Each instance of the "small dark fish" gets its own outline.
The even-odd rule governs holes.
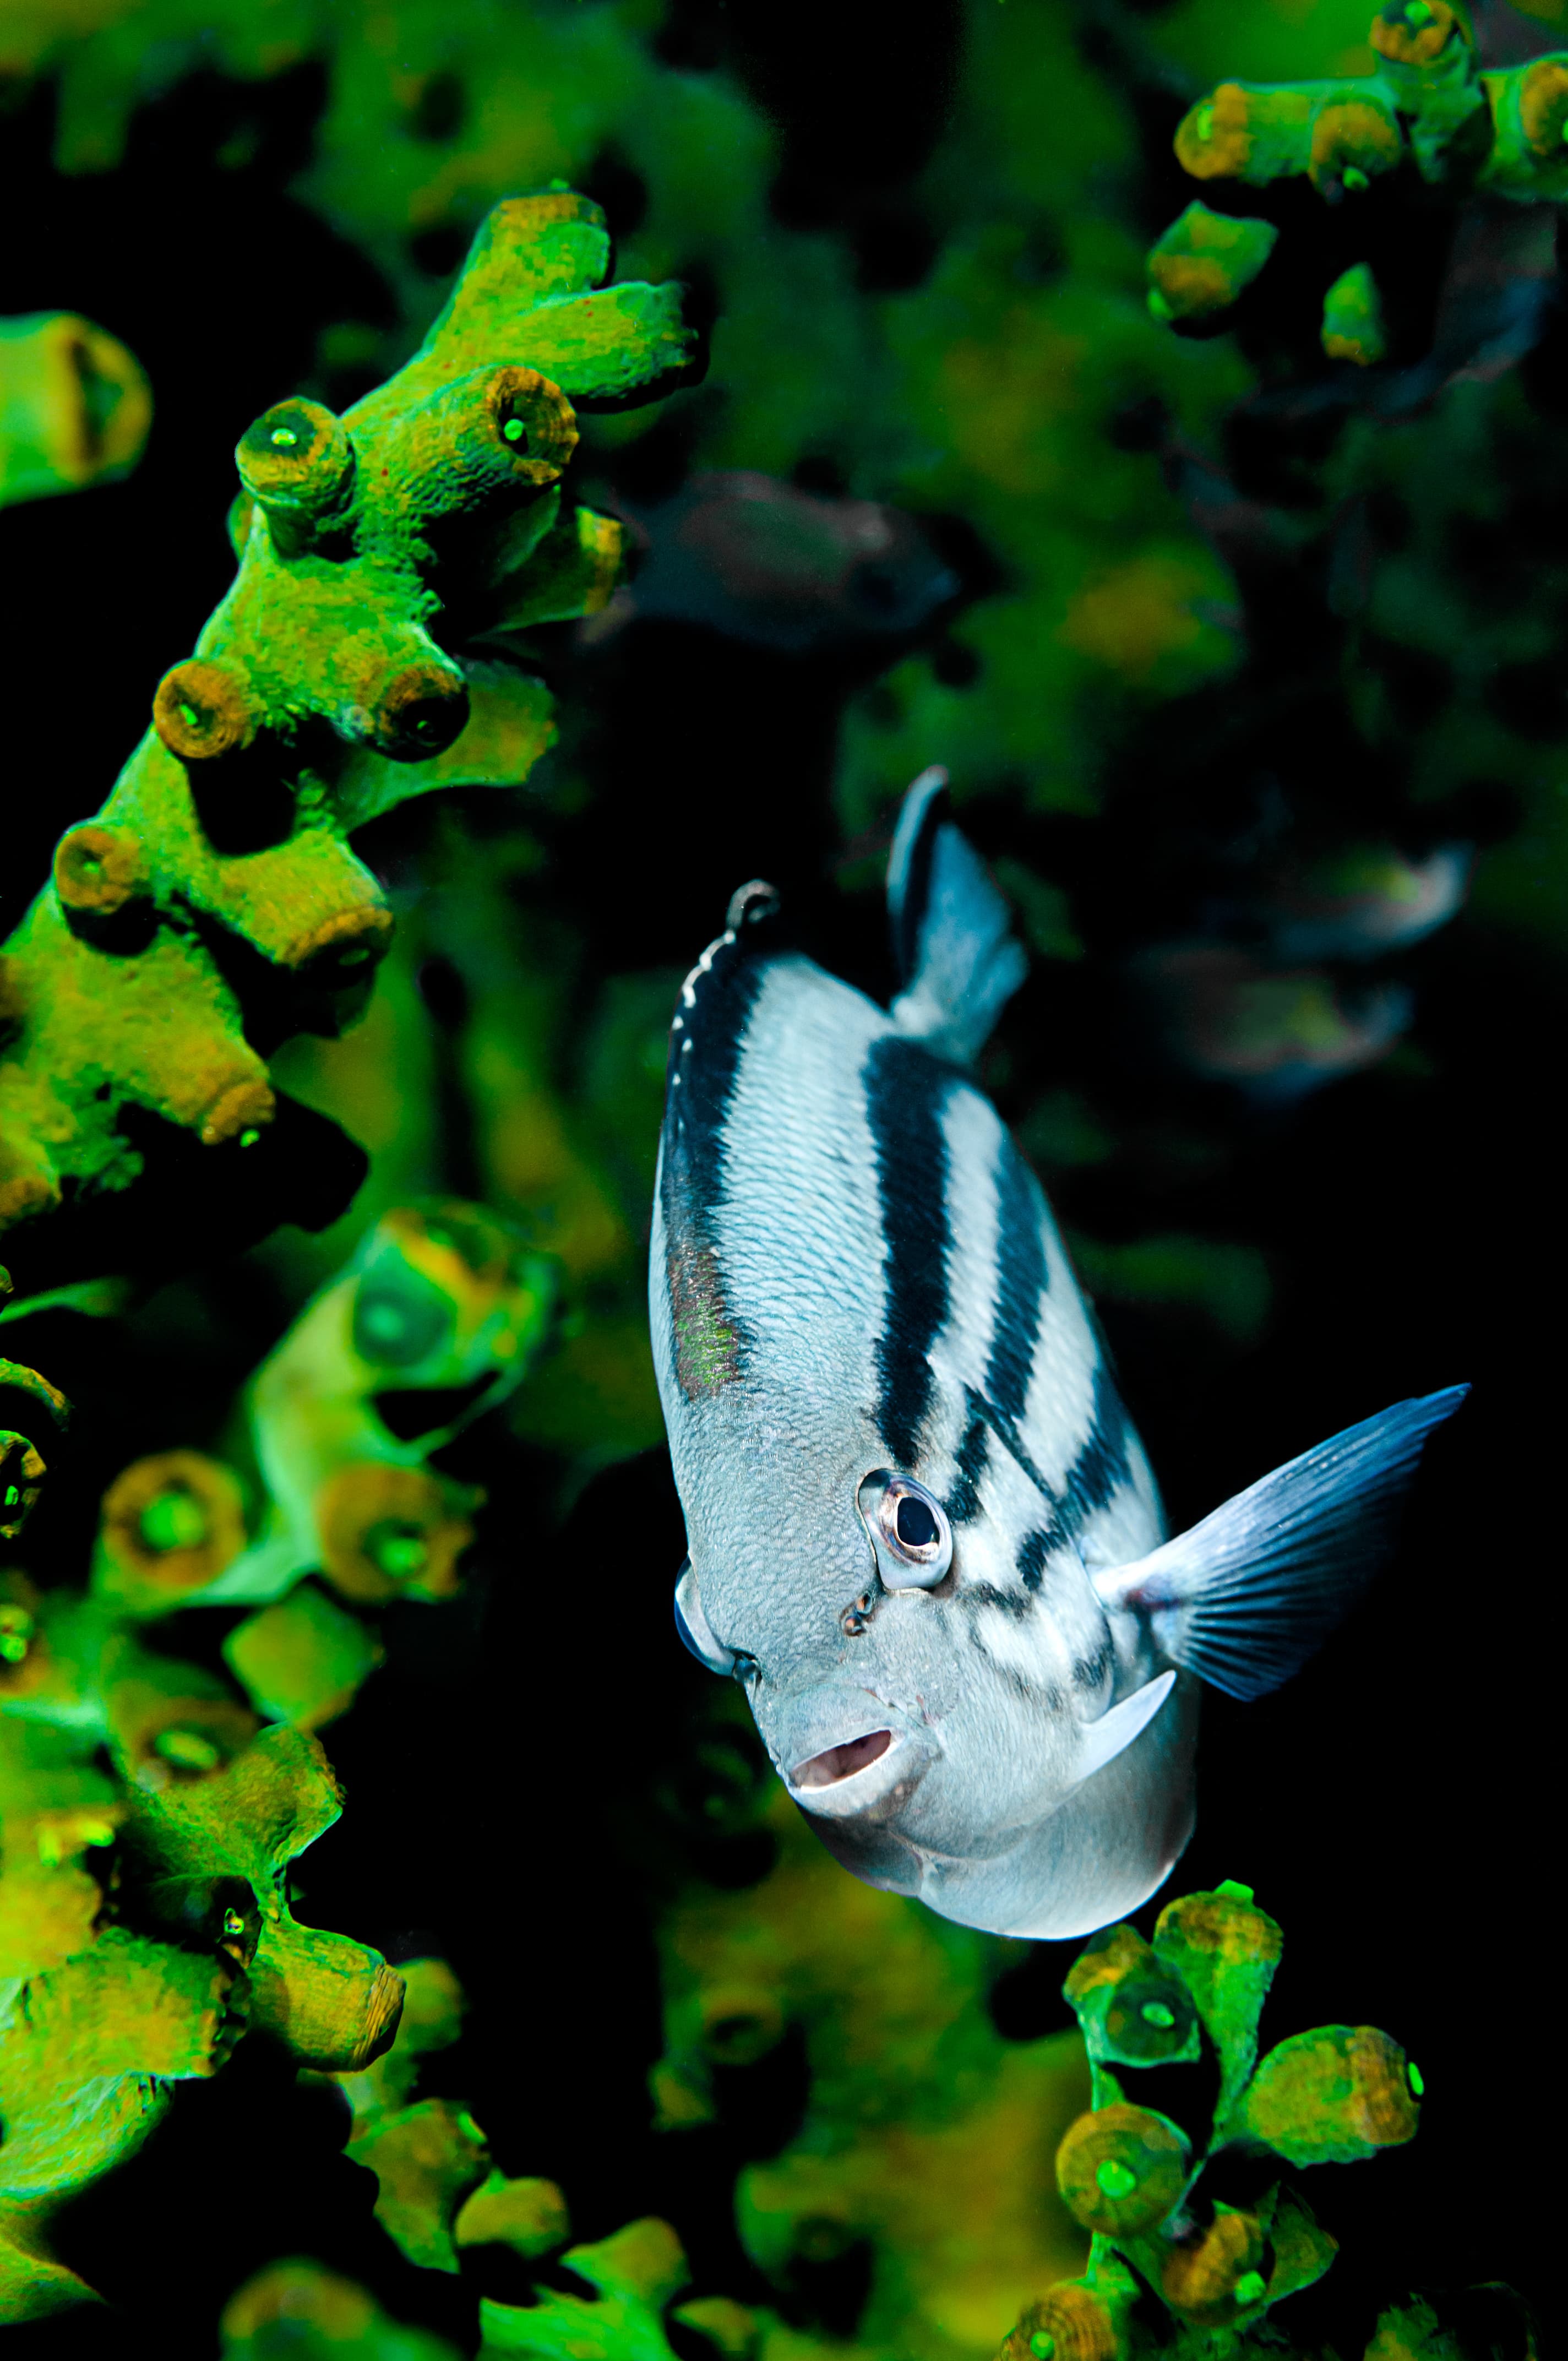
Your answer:
[[[1261,1104],[1284,1104],[1376,1063],[1392,1049],[1409,1027],[1415,1009],[1409,987],[1391,979],[1350,985],[1323,969],[1269,965],[1234,943],[1196,941],[1154,946],[1133,962],[1132,978],[1167,1054],[1179,1066],[1201,1080],[1229,1084]]]
[[[1464,906],[1474,862],[1473,847],[1461,843],[1443,843],[1418,859],[1387,844],[1359,842],[1308,862],[1285,864],[1265,879],[1255,915],[1277,961],[1367,961],[1412,947],[1448,923]]]
[[[888,1012],[774,939],[772,888],[742,887],[726,929],[687,977],[673,1023],[649,1282],[654,1358],[690,1551],[676,1587],[677,1628],[701,1662],[740,1681],[778,1773],[839,1861],[871,1883],[917,1895],[943,1916],[998,1932],[1065,1938],[1133,1911],[1166,1876],[1191,1831],[1199,1681],[1252,1698],[1287,1679],[1332,1628],[1387,1553],[1398,1503],[1429,1432],[1458,1406],[1463,1388],[1394,1406],[1275,1470],[1183,1534],[1166,1540],[1157,1490],[1037,1181],[968,1071],[1026,964],[997,889],[945,811],[938,771],[909,791],[889,862],[889,906],[903,989]]]
[[[703,626],[731,639],[790,653],[815,653],[915,632],[959,592],[959,579],[942,561],[915,519],[896,509],[871,501],[815,494],[751,470],[698,473],[673,498],[644,509],[616,503],[641,540],[644,554],[633,578],[582,631],[588,643],[600,642],[636,619],[657,619]]]

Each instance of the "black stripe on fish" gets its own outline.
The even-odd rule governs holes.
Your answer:
[[[1068,1695],[1060,1684],[1053,1680],[1039,1682],[988,1645],[982,1631],[971,1621],[969,1631],[970,1642],[981,1653],[1015,1695],[1033,1703],[1043,1702],[1050,1712],[1060,1713],[1069,1709]],[[1037,1613],[1036,1601],[1017,1592],[999,1590],[989,1585],[978,1584],[965,1593],[965,1605],[995,1607],[1013,1622],[1019,1625],[1028,1622]]]
[[[966,1402],[971,1416],[978,1415],[996,1436],[1054,1512],[1058,1505],[1057,1496],[1035,1465],[1014,1421],[1003,1415],[994,1403],[970,1388],[965,1387]],[[1062,1537],[1058,1532],[1055,1537],[1058,1542]]]
[[[965,1430],[957,1454],[955,1480],[944,1505],[950,1523],[956,1527],[970,1521],[979,1511],[979,1484],[985,1468],[989,1448],[989,1427],[975,1407],[971,1396]]]
[[[1068,1474],[1064,1487],[1064,1515],[1075,1535],[1091,1514],[1106,1505],[1122,1484],[1131,1479],[1131,1467],[1126,1447],[1127,1419],[1108,1369],[1102,1364],[1096,1369],[1093,1414],[1090,1432]]]
[[[994,1323],[986,1378],[987,1397],[1009,1423],[1016,1424],[1025,1413],[1038,1335],[1041,1300],[1049,1282],[1037,1196],[1029,1170],[1011,1141],[1003,1134],[994,1172],[997,1222]]]
[[[1040,1589],[1045,1562],[1061,1544],[1063,1534],[1054,1523],[1050,1526],[1034,1530],[1025,1536],[1017,1548],[1015,1561],[1025,1590],[1033,1593]]]
[[[718,1250],[715,1216],[724,1195],[727,1117],[765,966],[749,954],[749,947],[729,931],[709,948],[683,987],[670,1034],[661,1196],[667,1244],[667,1279],[674,1335],[677,1380],[688,1400],[710,1397],[740,1376],[751,1336],[726,1298]]]
[[[1091,1657],[1075,1661],[1072,1670],[1074,1686],[1088,1691],[1097,1691],[1113,1667],[1114,1658],[1111,1642],[1106,1638]]]
[[[928,1354],[948,1312],[949,1234],[946,1205],[948,1151],[942,1116],[947,1097],[962,1079],[913,1040],[889,1034],[872,1043],[861,1075],[875,1157],[882,1232],[885,1248],[883,1333],[877,1342],[878,1424],[894,1466],[910,1468],[918,1456],[920,1432],[936,1388]]]
[[[963,1595],[965,1607],[994,1606],[1016,1622],[1026,1620],[1036,1611],[1035,1599],[1014,1589],[999,1587],[984,1581],[965,1584]]]

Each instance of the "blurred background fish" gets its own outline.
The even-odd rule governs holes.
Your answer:
[[[1271,968],[1238,946],[1202,942],[1157,946],[1134,961],[1135,989],[1171,1062],[1199,1079],[1232,1085],[1260,1104],[1285,1104],[1375,1063],[1392,1049],[1410,1025],[1414,1005],[1409,989],[1396,981],[1345,985],[1320,969]]]
[[[582,626],[582,638],[590,644],[611,637],[634,620],[658,620],[696,625],[750,644],[796,654],[843,648],[867,638],[888,640],[914,634],[959,597],[963,585],[913,515],[883,503],[811,491],[752,470],[700,471],[672,497],[641,507],[618,495],[613,503],[632,528],[641,561],[604,613]]]

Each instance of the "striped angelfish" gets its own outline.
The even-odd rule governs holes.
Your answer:
[[[908,792],[892,851],[887,890],[901,993],[888,1012],[778,941],[773,890],[749,884],[683,987],[673,1026],[652,1235],[651,1307],[657,1374],[690,1548],[675,1593],[679,1632],[705,1664],[742,1681],[767,1752],[793,1797],[847,1868],[963,1923],[1014,1935],[1076,1937],[1135,1908],[1164,1880],[1191,1832],[1199,1682],[1252,1698],[1285,1680],[1334,1625],[1388,1549],[1399,1499],[1430,1430],[1459,1404],[1463,1387],[1396,1406],[1277,1469],[1176,1540],[1165,1540],[1159,1496],[1037,1181],[968,1071],[1026,964],[984,865],[947,816],[942,774],[930,772]]]

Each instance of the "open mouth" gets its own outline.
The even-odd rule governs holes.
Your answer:
[[[870,1732],[813,1756],[796,1766],[792,1775],[792,1784],[798,1790],[821,1789],[838,1784],[881,1759],[892,1743],[893,1732],[885,1728]]]

